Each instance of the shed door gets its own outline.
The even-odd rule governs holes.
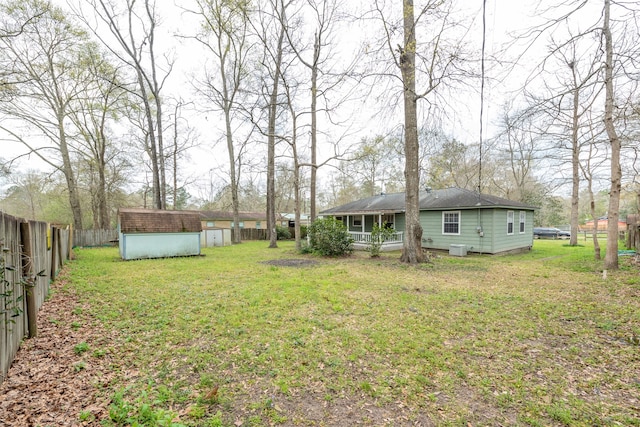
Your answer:
[[[207,247],[219,246],[223,246],[224,241],[223,240],[223,235],[222,230],[206,230],[206,239]]]
[[[205,239],[207,243],[207,247],[210,248],[214,246],[222,246],[222,230],[205,230]]]

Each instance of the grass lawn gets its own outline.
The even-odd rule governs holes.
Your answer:
[[[115,248],[79,250],[70,266],[67,287],[78,294],[84,315],[103,324],[116,338],[108,342],[87,343],[86,357],[109,357],[115,378],[98,393],[110,402],[110,417],[103,425],[267,426],[271,425],[330,426],[370,425],[541,426],[640,425],[640,277],[637,268],[623,260],[621,270],[603,277],[600,264],[592,260],[592,246],[568,247],[564,241],[538,240],[530,253],[511,256],[434,257],[433,262],[415,267],[398,263],[399,253],[387,253],[376,260],[361,252],[347,258],[329,259],[297,254],[291,242],[279,242],[280,249],[267,249],[267,242],[248,242],[231,247],[205,249],[203,257],[122,262]],[[299,265],[286,260],[303,259],[315,263]]]

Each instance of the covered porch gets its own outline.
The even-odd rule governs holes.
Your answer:
[[[401,250],[403,246],[403,231],[396,230],[396,222],[397,220],[395,212],[377,212],[375,213],[365,213],[340,215],[336,215],[335,218],[343,222],[346,226],[349,234],[353,239],[353,245],[355,250],[365,250],[370,244],[372,240],[372,233],[374,225],[384,226],[393,230],[393,232],[382,244],[381,251]]]
[[[370,244],[372,240],[372,232],[355,232],[349,231],[349,235],[353,238],[354,241],[353,245],[354,249],[359,250],[365,250]],[[390,237],[383,242],[381,247],[381,251],[389,251],[398,250],[402,249],[403,245],[403,232],[399,231],[395,231]]]

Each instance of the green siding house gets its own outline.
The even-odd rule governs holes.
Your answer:
[[[535,207],[519,202],[458,188],[446,188],[448,189],[423,191],[420,195],[420,221],[423,228],[422,247],[427,249],[449,250],[451,254],[462,255],[468,252],[495,254],[530,250],[533,244],[533,218]],[[385,242],[384,248],[388,250],[398,249],[402,247],[405,228],[405,193],[393,193],[374,196],[322,211],[321,215],[334,217],[345,224],[354,240],[355,248],[364,248],[371,239],[371,233],[374,224],[383,224],[396,230],[391,239]]]

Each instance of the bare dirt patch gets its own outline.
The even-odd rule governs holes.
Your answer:
[[[318,262],[314,260],[306,259],[275,259],[277,260],[272,260],[261,262],[264,264],[276,266],[293,267],[303,267],[310,266],[318,264]]]

